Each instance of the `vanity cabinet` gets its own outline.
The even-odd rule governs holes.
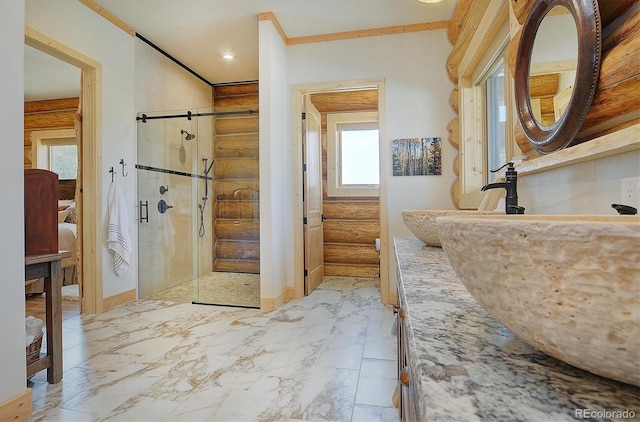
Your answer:
[[[396,314],[397,334],[397,355],[398,359],[397,366],[398,386],[397,384],[398,398],[398,405],[400,421],[406,421],[411,422],[420,420],[418,408],[417,392],[415,386],[415,379],[412,373],[409,363],[409,353],[407,331],[407,326],[405,323],[406,311],[406,307],[402,298],[399,298],[399,305],[394,307],[394,313]],[[400,283],[399,273],[396,282]]]

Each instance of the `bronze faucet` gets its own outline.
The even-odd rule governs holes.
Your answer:
[[[505,201],[505,210],[506,214],[524,214],[525,208],[518,205],[517,184],[517,173],[514,167],[514,162],[509,162],[499,168],[494,170],[489,170],[494,173],[506,167],[507,167],[505,175],[505,182],[491,183],[486,185],[481,188],[483,192],[490,189],[503,188],[506,190]]]

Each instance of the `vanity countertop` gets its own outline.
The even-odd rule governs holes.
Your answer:
[[[451,267],[445,252],[441,248],[426,247],[416,238],[394,238],[399,277],[398,296],[403,303],[408,334],[409,364],[413,375],[420,380],[416,384],[419,409],[423,420],[450,421],[573,421],[582,419],[591,420],[640,420],[640,388],[606,379],[575,368],[537,351],[517,338],[490,316],[467,291]]]

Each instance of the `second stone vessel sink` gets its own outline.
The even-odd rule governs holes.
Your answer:
[[[423,209],[421,210],[402,210],[402,217],[405,224],[416,237],[428,246],[441,247],[440,239],[436,222],[436,217],[456,215],[476,215],[493,214],[500,215],[505,213],[498,211],[486,211],[464,210],[443,210]]]
[[[499,216],[462,216],[440,217],[437,221],[441,242],[453,268],[471,295],[499,322],[524,341],[537,349],[569,364],[601,376],[640,386],[640,216],[587,216],[503,215]]]

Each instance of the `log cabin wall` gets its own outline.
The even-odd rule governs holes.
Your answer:
[[[375,239],[380,237],[380,211],[379,198],[363,197],[344,198],[329,197],[327,193],[327,114],[349,112],[378,111],[377,90],[362,90],[357,91],[311,94],[311,100],[321,114],[323,201],[323,212],[326,217],[324,224],[324,256],[325,276],[372,277],[379,274],[379,256],[374,243]]]
[[[640,97],[636,94],[640,88],[640,47],[640,11],[637,5],[637,0],[598,0],[603,32],[600,75],[592,104],[581,129],[576,137],[580,143],[628,127],[639,122],[640,106]],[[454,87],[448,102],[455,113],[459,113],[459,90],[458,69],[478,29],[481,25],[484,12],[497,0],[458,0],[448,31],[448,38],[454,47],[447,61],[447,71]],[[508,48],[508,63],[513,72],[521,27],[536,0],[507,0],[510,11],[511,39]],[[517,122],[513,129],[515,141],[519,149],[531,159],[539,156],[531,147],[520,126]],[[450,144],[459,150],[461,126],[460,120],[457,116],[448,126]],[[454,204],[460,207],[460,182],[456,179],[451,188],[451,194]],[[459,178],[460,168],[460,156],[454,158],[454,172]]]
[[[33,131],[64,129],[73,129],[75,124],[75,120],[78,109],[79,101],[78,97],[69,98],[24,102],[24,169],[36,168],[32,162],[32,148],[31,135]],[[70,180],[60,180],[58,188],[59,194],[59,199],[74,199],[76,187],[76,179]]]
[[[259,273],[260,256],[259,229],[259,119],[258,114],[217,116],[215,120],[213,183],[214,201],[213,225],[214,229],[213,248],[213,270],[246,273]],[[257,82],[240,84],[214,86],[214,112],[233,112],[251,110],[258,110],[259,95]]]
[[[32,158],[31,131],[63,129],[74,129],[75,117],[78,109],[79,97],[69,98],[26,102],[24,104],[24,168],[27,169],[33,168]]]

